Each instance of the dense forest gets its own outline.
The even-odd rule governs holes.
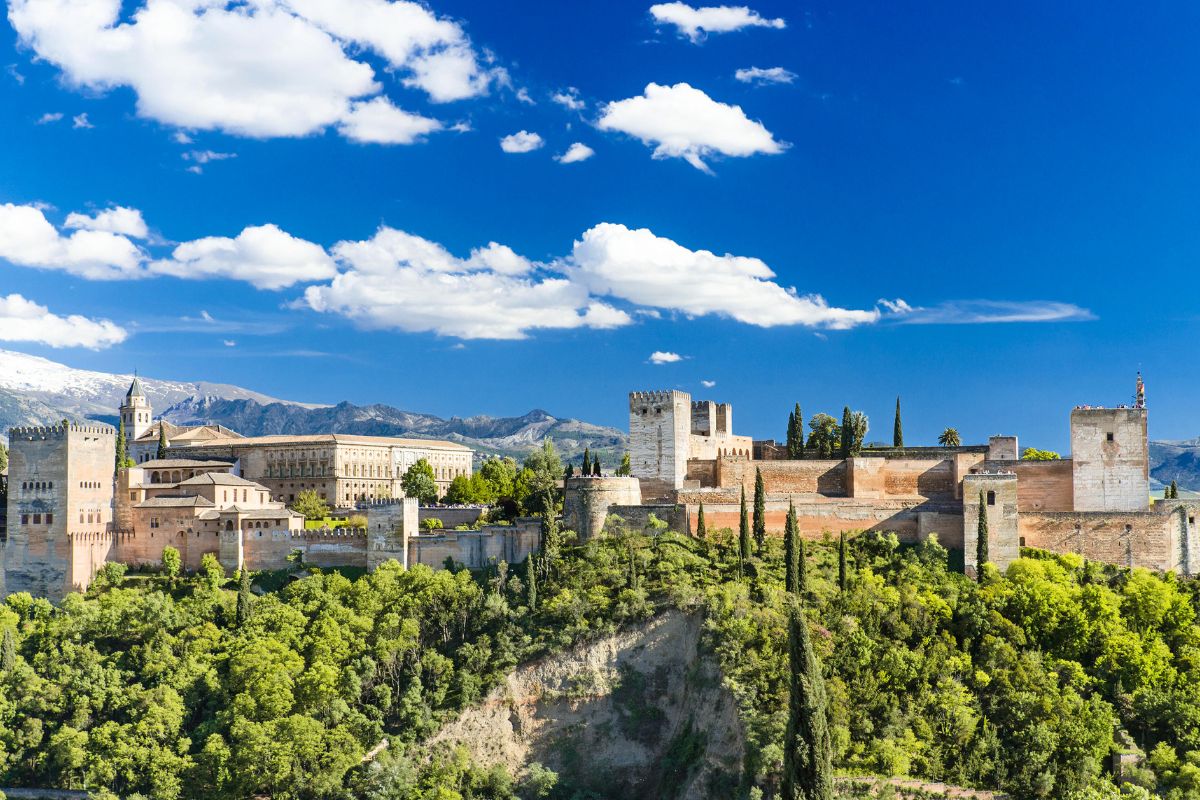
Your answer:
[[[130,574],[109,564],[86,596],[69,595],[59,607],[18,593],[0,605],[0,785],[82,788],[129,798],[346,798],[420,800],[595,797],[541,767],[519,776],[473,766],[463,752],[429,751],[421,745],[455,711],[476,701],[518,664],[674,608],[705,615],[705,639],[740,707],[747,740],[745,768],[729,779],[736,796],[771,798],[778,792],[788,703],[787,616],[783,543],[771,537],[747,560],[730,531],[709,531],[703,541],[658,530],[632,531],[611,519],[608,534],[580,545],[572,534],[549,527],[540,557],[480,573],[387,565],[369,575],[308,569],[307,576],[255,575],[256,597],[247,592],[250,576],[226,575],[212,558],[200,575],[180,576],[172,563],[156,573]],[[849,539],[842,578],[838,540],[806,542],[800,588],[810,633],[824,670],[835,768],[844,775],[908,775],[1006,791],[1018,798],[1200,797],[1200,634],[1197,583],[1030,551],[1003,575],[990,568],[978,583],[952,571],[938,543],[902,547],[892,535],[863,534]],[[1111,753],[1125,734],[1147,757],[1121,790],[1110,776]],[[391,746],[364,759],[386,737]]]

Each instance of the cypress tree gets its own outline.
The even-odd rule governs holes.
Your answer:
[[[795,458],[794,449],[795,430],[796,426],[795,416],[794,412],[789,412],[785,443],[787,454],[789,458]]]
[[[0,645],[0,670],[4,673],[9,673],[14,669],[16,661],[16,649],[13,634],[11,628],[5,628],[3,636],[2,645]]]
[[[794,503],[789,502],[789,509],[785,526],[784,544],[785,554],[785,587],[788,593],[797,593],[797,588],[799,584],[799,571],[798,528]]]
[[[900,399],[897,395],[896,403],[893,438],[893,446],[899,448],[904,447],[903,439],[903,435],[901,417]]]
[[[800,404],[797,402],[794,409],[795,429],[794,454],[790,454],[792,458],[799,459],[804,459],[805,436],[804,431],[805,425]],[[790,444],[789,449],[792,449]]]
[[[601,462],[598,453],[593,460],[593,466],[592,475],[598,477],[602,476],[601,466]]]
[[[528,607],[531,612],[536,609],[537,599],[536,566],[534,553],[530,553],[526,560],[526,577],[527,603]]]
[[[789,613],[789,647],[790,685],[788,717],[784,743],[784,759],[781,796],[784,800],[833,800],[832,743],[827,714],[827,698],[819,661],[812,647],[806,619],[798,603],[793,603]]]
[[[839,588],[843,592],[847,589],[847,562],[846,535],[845,531],[841,531],[839,539],[838,562],[838,576]]]
[[[796,586],[795,590],[796,594],[801,595],[807,591],[807,569],[806,548],[804,539],[797,534],[796,541],[797,560],[796,581]]]
[[[236,612],[236,620],[239,627],[243,625],[249,618],[252,602],[250,571],[244,562],[240,570]]]
[[[753,532],[757,550],[760,554],[764,551],[766,538],[765,527],[765,489],[761,469],[756,467],[753,513]]]
[[[159,431],[158,444],[156,458],[159,459],[163,459],[167,458],[167,453],[168,447],[165,429],[165,421],[160,418],[159,425]]]
[[[1163,499],[1171,499],[1171,489],[1169,485],[1164,487],[1163,492]]]
[[[751,548],[750,528],[747,511],[745,492],[744,485],[741,492],[739,532],[739,570],[743,569],[750,556]]]
[[[569,463],[566,466],[564,474],[564,478],[567,479],[574,477],[574,468],[573,464]]]
[[[1173,499],[1178,499],[1179,496],[1178,491],[1178,486],[1176,480],[1172,480],[1170,485],[1171,497]]]
[[[122,419],[119,424],[115,453],[115,472],[118,473],[125,467],[125,463],[127,459],[127,442],[123,419]]]
[[[698,511],[696,533],[697,537],[701,540],[705,540],[707,535],[703,504],[701,501]]]
[[[590,455],[590,448],[585,447],[585,451],[582,464],[581,475],[586,477],[592,474]]]
[[[983,580],[983,565],[989,561],[988,533],[988,522],[985,492],[981,489],[979,497],[979,505],[977,539],[977,580]]]
[[[853,443],[853,430],[852,415],[848,406],[844,407],[840,435],[840,456],[844,459],[850,457]]]

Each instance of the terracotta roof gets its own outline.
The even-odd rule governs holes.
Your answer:
[[[180,482],[179,486],[214,485],[251,487],[264,491],[268,491],[266,487],[238,476],[227,473],[213,472],[215,473],[205,473]]]
[[[243,437],[231,442],[196,442],[191,446],[221,445],[239,447],[298,444],[318,444],[327,443],[380,446],[394,446],[418,448],[450,449],[471,452],[471,448],[462,444],[445,440],[412,438],[367,436],[344,434],[316,434],[314,435],[275,435],[252,437]]]
[[[166,459],[154,459],[135,465],[139,468],[150,469],[191,468],[232,468],[233,463],[228,461],[212,460],[176,459],[168,458]]]
[[[235,439],[245,439],[243,435],[224,426],[217,424],[209,424],[193,426],[180,426],[162,419],[154,421],[149,428],[134,441],[139,442],[156,442],[159,438],[159,428],[164,426],[169,444],[177,443]]]
[[[134,508],[172,508],[195,507],[213,507],[214,503],[206,498],[198,496],[188,496],[184,497],[156,497],[135,504]]]

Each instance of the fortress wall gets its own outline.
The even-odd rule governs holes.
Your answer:
[[[926,499],[949,502],[957,496],[960,465],[953,458],[898,458],[856,457],[851,459],[750,461],[736,458],[723,458],[715,460],[716,486],[722,488],[745,487],[749,497],[753,492],[756,469],[762,471],[767,496],[819,494],[829,497],[853,497],[857,499]],[[705,462],[690,462],[688,476],[707,487]]]
[[[610,507],[609,513],[621,517],[630,528],[636,530],[645,530],[649,524],[649,519],[652,514],[660,521],[667,523],[668,529],[686,535],[692,532],[691,518],[687,506],[680,504],[663,504],[661,505],[614,505]]]
[[[1181,570],[1185,543],[1180,530],[1180,516],[1174,513],[1158,514],[1090,511],[1086,512],[1032,512],[1021,515],[1019,529],[1023,545],[1052,551],[1077,553],[1089,559],[1125,566],[1136,566],[1164,570]]]
[[[949,500],[955,497],[957,485],[957,476],[954,461],[945,458],[923,459],[887,459],[858,457],[850,459],[848,463],[850,475],[850,495],[858,499],[875,499],[889,497]]]
[[[993,471],[1005,470],[1015,472],[1018,477],[1018,508],[1021,513],[1036,511],[1073,511],[1073,470],[1070,458],[1051,461],[1030,461],[1026,460],[985,462],[984,468]]]
[[[697,482],[701,487],[708,488],[717,487],[717,465],[715,460],[690,459],[687,466],[686,481],[691,482]]]
[[[847,483],[845,462],[841,460],[810,460],[757,462],[738,458],[721,458],[716,461],[717,487],[735,489],[744,485],[748,498],[753,496],[756,468],[761,469],[767,495],[820,494],[832,497],[843,497],[847,495]]]
[[[454,529],[461,525],[474,525],[480,518],[486,510],[483,506],[450,506],[444,507],[432,506],[430,507],[420,507],[418,513],[419,521],[434,518],[440,520],[446,529]]]
[[[565,483],[563,520],[565,527],[576,532],[583,542],[600,533],[613,505],[638,506],[643,502],[641,488],[637,477],[579,477],[567,479]]]
[[[301,551],[303,561],[323,567],[348,566],[367,567],[367,540],[366,531],[362,529],[333,529],[335,530],[306,531],[296,534],[283,530],[250,530],[242,531],[243,556],[245,564],[252,570],[272,570],[283,569],[289,566],[288,556],[295,550]],[[239,531],[229,531],[227,535],[236,536]]]
[[[865,501],[838,498],[796,502],[797,521],[802,534],[809,538],[817,538],[828,532],[873,530],[895,532],[902,541],[914,542],[936,532],[940,542],[949,547],[961,546],[962,516],[953,508],[926,508],[921,504],[890,501]],[[681,492],[679,498],[694,526],[700,502],[704,505],[706,528],[711,531],[726,528],[738,531],[740,512],[739,499],[728,492]],[[767,533],[772,536],[782,536],[788,510],[788,500],[768,499],[765,505]],[[753,512],[748,498],[748,509]]]
[[[433,535],[416,535],[408,538],[408,560],[410,565],[423,564],[433,569],[443,569],[448,558],[471,569],[480,569],[494,565],[502,560],[512,564],[523,562],[529,554],[537,550],[540,542],[540,521],[536,519],[524,519],[511,526],[486,526],[478,532],[449,532]]]

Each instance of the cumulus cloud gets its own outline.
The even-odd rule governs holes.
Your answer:
[[[579,111],[585,108],[586,104],[579,96],[578,90],[574,87],[569,87],[565,90],[556,92],[551,95],[551,100],[556,103],[571,111]]]
[[[588,146],[580,142],[575,142],[562,154],[554,157],[559,163],[566,164],[580,162],[588,159],[594,155],[594,150]]]
[[[724,104],[711,99],[706,93],[685,83],[667,86],[650,83],[642,95],[609,103],[604,108],[597,124],[600,129],[629,134],[654,147],[653,158],[679,157],[706,173],[710,171],[703,159],[717,154],[734,157],[745,157],[757,154],[779,154],[786,148],[759,122],[749,119],[740,106]]]
[[[790,84],[798,77],[796,74],[781,67],[763,68],[752,67],[735,70],[735,79],[741,82],[758,85],[777,84]]]
[[[658,3],[650,7],[649,12],[657,23],[675,25],[679,34],[698,44],[707,34],[731,32],[751,27],[786,28],[786,23],[782,18],[770,19],[763,17],[753,10],[744,6],[716,6],[696,8],[681,2]]]
[[[83,226],[69,235],[64,235],[49,222],[41,209],[30,205],[11,204],[0,205],[0,258],[20,266],[63,271],[92,280],[110,280],[138,277],[142,271],[141,266],[145,256],[142,250],[124,235],[106,230],[87,229]],[[79,222],[83,215],[78,215],[75,222]]]
[[[149,262],[149,272],[185,279],[227,279],[245,281],[260,289],[277,290],[299,283],[328,279],[337,273],[333,261],[321,246],[292,236],[272,224],[245,228],[236,238],[212,236],[180,244],[174,249],[171,258]]]
[[[377,97],[368,101],[353,103],[350,110],[338,125],[338,130],[347,138],[359,142],[377,144],[412,144],[428,134],[439,130],[444,126],[437,120],[402,110],[385,97]]]
[[[129,10],[116,0],[9,0],[9,18],[22,44],[61,70],[69,84],[94,92],[129,86],[136,94],[138,115],[190,130],[219,130],[252,137],[304,136],[335,127],[348,137],[363,133],[361,140],[404,144],[418,139],[410,130],[416,121],[400,124],[399,111],[362,105],[382,96],[383,88],[366,56],[379,57],[404,86],[423,91],[432,102],[442,103],[482,95],[503,73],[482,63],[461,25],[412,0],[257,0],[247,3],[224,0],[142,0]]]
[[[879,309],[856,310],[831,307],[820,295],[802,295],[773,281],[775,274],[761,259],[730,255],[718,255],[706,250],[691,250],[665,237],[660,237],[645,229],[630,229],[621,224],[603,223],[588,230],[574,246],[570,261],[574,268],[571,274],[595,295],[615,297],[637,305],[675,311],[692,316],[719,315],[757,326],[798,325],[842,329],[879,320]]]
[[[465,339],[522,339],[536,329],[613,328],[632,323],[627,313],[590,297],[585,287],[567,279],[534,271],[534,266],[503,246],[494,243],[473,252],[468,259],[457,258],[439,244],[399,230],[382,227],[371,240],[339,243],[332,251],[344,269],[328,284],[306,288],[303,302],[314,311],[342,314],[370,328],[387,328],[413,332],[430,332]]]
[[[94,320],[78,315],[61,316],[51,313],[48,308],[17,294],[0,297],[0,341],[13,342],[33,342],[56,348],[69,347],[83,347],[95,350],[106,348],[124,341],[128,335],[126,330],[108,320]]]
[[[522,130],[516,133],[503,137],[500,141],[501,149],[507,153],[526,153],[534,151],[544,146],[544,141],[538,133]]]
[[[139,209],[117,206],[89,215],[76,212],[69,213],[64,223],[64,228],[102,231],[124,235],[132,238],[143,239],[148,237],[148,228]]]
[[[983,300],[951,301],[932,307],[914,307],[901,300],[896,301],[880,300],[880,304],[896,321],[908,324],[980,324],[1061,322],[1088,321],[1097,318],[1090,310],[1071,303],[1039,300],[1025,301],[1005,301]]]
[[[680,362],[684,357],[674,352],[664,351],[655,351],[649,357],[649,362],[656,365]]]
[[[43,125],[61,121],[65,115],[60,112],[46,112],[36,122],[36,124]]]
[[[716,381],[710,380],[702,380],[701,383],[705,388],[714,388],[716,385]]]
[[[74,116],[72,119],[72,127],[76,129],[90,129],[95,127],[90,121],[86,112]]]

